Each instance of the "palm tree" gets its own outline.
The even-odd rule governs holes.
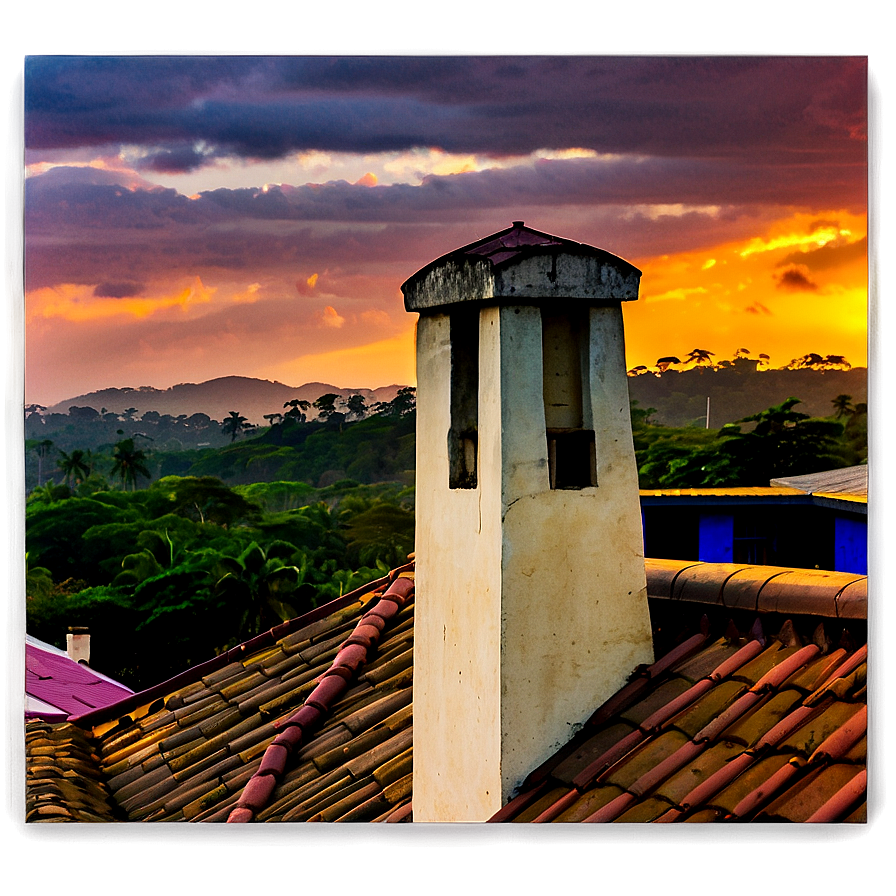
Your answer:
[[[150,478],[151,474],[145,464],[147,457],[144,451],[135,447],[133,439],[127,438],[115,444],[113,451],[112,475],[120,477],[122,482],[122,488],[126,490],[129,483],[134,491],[138,475]]]
[[[69,454],[64,451],[60,451],[57,467],[63,474],[63,482],[68,485],[74,477],[78,483],[91,474],[91,466],[89,453],[79,449],[75,449]]]
[[[849,416],[855,412],[851,400],[851,396],[846,394],[839,394],[832,401],[835,411],[835,416],[838,420],[843,417]]]
[[[686,361],[688,362],[692,362],[698,365],[711,364],[711,358],[715,354],[707,350],[694,348],[687,356]]]
[[[42,468],[42,464],[43,460],[48,454],[54,443],[48,438],[43,440],[27,440],[25,444],[27,450],[34,451],[37,456],[38,462],[38,470],[37,485],[41,486],[43,477]]]
[[[238,435],[250,427],[248,420],[236,411],[230,411],[228,417],[223,421],[222,426],[223,433],[231,433],[231,442],[233,442]]]

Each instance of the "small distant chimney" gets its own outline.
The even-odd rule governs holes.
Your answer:
[[[79,663],[89,664],[90,654],[90,635],[88,629],[84,627],[69,627],[67,638],[67,653],[70,659]]]
[[[414,690],[414,821],[483,821],[495,813],[527,775],[567,740],[601,702],[614,693],[638,664],[652,661],[637,477],[631,433],[621,302],[637,298],[641,271],[602,250],[538,232],[516,220],[511,228],[455,251],[429,264],[402,286],[407,311],[420,312],[417,330],[416,584]]]

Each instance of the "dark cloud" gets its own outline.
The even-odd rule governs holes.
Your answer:
[[[744,309],[746,313],[757,315],[763,314],[761,315],[772,316],[772,311],[765,305],[758,301],[754,301],[752,304]]]
[[[867,237],[850,242],[839,240],[810,251],[799,251],[790,253],[781,260],[779,267],[791,264],[802,264],[814,272],[833,268],[856,261],[865,261],[867,254]]]
[[[818,289],[818,284],[811,279],[808,267],[801,264],[791,264],[775,276],[778,288],[791,291],[814,291]]]
[[[145,285],[141,283],[122,281],[124,282],[103,282],[98,284],[93,291],[94,296],[100,298],[125,298],[139,296],[144,292]]]
[[[535,226],[598,245],[628,257],[692,250],[746,237],[772,213],[759,202],[813,207],[815,179],[809,172],[800,180],[723,162],[677,159],[617,160],[574,159],[546,161],[533,166],[429,177],[419,186],[404,184],[369,187],[341,182],[260,189],[217,189],[192,200],[168,188],[131,189],[117,182],[114,172],[58,168],[26,180],[26,266],[29,289],[62,283],[152,281],[161,271],[176,277],[209,269],[237,274],[263,266],[271,271],[303,270],[331,265],[344,269],[399,261],[412,267],[468,241],[471,225],[485,235],[522,218]],[[850,173],[839,167],[828,171],[826,203],[834,194],[843,205],[860,193],[863,171]],[[710,208],[661,217],[640,206],[651,203],[686,204]]]
[[[209,154],[200,152],[193,147],[184,145],[171,148],[157,149],[141,159],[137,164],[137,169],[143,171],[151,171],[161,173],[180,173],[192,171],[201,167],[209,161]]]
[[[503,154],[526,153],[541,147],[583,146],[603,152],[678,156],[727,157],[788,164],[815,158],[864,159],[866,64],[862,58],[760,57],[509,57],[211,57],[29,57],[25,70],[26,146],[31,149],[132,144],[160,148],[184,159],[198,140],[213,152],[272,159],[302,149],[366,152],[435,145],[447,151]]]

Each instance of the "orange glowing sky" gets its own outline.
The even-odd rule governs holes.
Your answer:
[[[628,366],[653,365],[658,357],[708,348],[720,361],[744,347],[780,366],[808,352],[845,355],[855,367],[867,364],[866,64],[861,58],[684,58],[636,57],[310,58],[114,59],[31,57],[26,65],[26,401],[49,405],[99,388],[196,382],[227,375],[361,387],[414,382],[413,316],[404,313],[399,285],[427,262],[459,246],[509,226],[512,220],[619,254],[643,270],[640,300],[625,305]]]

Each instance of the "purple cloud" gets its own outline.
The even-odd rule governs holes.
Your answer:
[[[500,155],[526,153],[541,147],[583,146],[610,153],[766,159],[776,154],[778,163],[796,162],[820,150],[830,158],[864,158],[866,63],[863,58],[809,57],[336,57],[28,57],[25,71],[26,145],[29,149],[139,144],[170,154],[170,163],[188,161],[196,140],[207,144],[211,153],[272,159],[300,149],[371,152],[435,145],[447,151]]]
[[[93,292],[94,296],[100,298],[127,298],[141,295],[145,288],[144,284],[131,282],[107,282],[98,283]]]

